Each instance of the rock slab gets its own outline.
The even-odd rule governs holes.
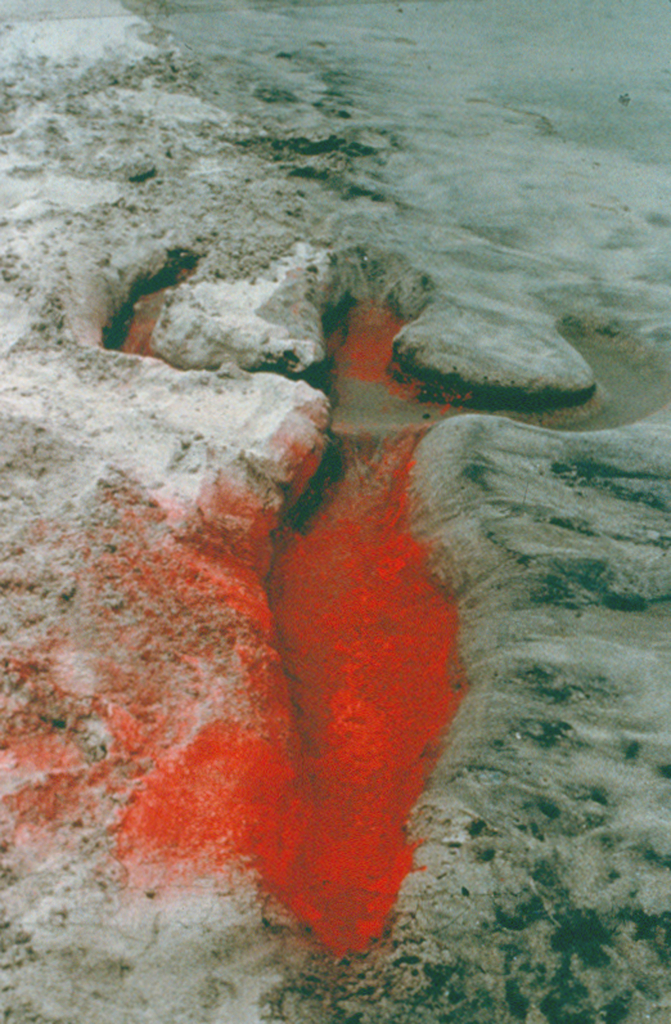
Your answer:
[[[437,390],[450,393],[474,407],[539,412],[558,407],[582,404],[592,398],[596,384],[590,367],[574,348],[555,331],[550,318],[492,306],[473,308],[455,303],[436,302],[429,305],[415,321],[404,327],[393,342],[394,358],[402,371]]]

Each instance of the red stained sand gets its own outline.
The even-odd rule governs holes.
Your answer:
[[[425,401],[423,396],[424,388],[421,383],[402,373],[393,361],[393,341],[406,322],[398,317],[386,306],[377,307],[370,303],[359,303],[348,312],[345,323],[332,334],[330,347],[333,354],[336,377],[374,384],[383,385],[390,394],[407,402]],[[438,401],[434,400],[429,403],[439,409],[446,409],[457,396],[440,395]]]
[[[392,355],[392,341],[406,323],[386,307],[377,307],[368,303],[355,305],[349,312],[344,328],[334,340],[333,351],[337,376],[372,383],[383,383],[389,387],[394,384],[389,371]]]
[[[187,280],[194,272],[192,266],[184,266],[176,273],[172,284],[140,296],[134,304],[132,317],[124,340],[120,350],[126,353],[144,356],[154,356],[152,341],[153,331],[161,314],[167,293],[175,285]]]
[[[275,720],[269,717],[264,731],[257,726],[217,720],[203,728],[192,743],[165,756],[145,781],[141,791],[124,817],[118,840],[118,854],[135,868],[135,875],[140,878],[148,860],[169,866],[204,870],[224,869],[236,858],[254,858],[260,844],[267,845],[260,837],[271,829],[270,843],[276,845],[277,832],[283,828],[287,797],[292,781],[292,769],[286,753],[282,711],[278,710]]]
[[[269,581],[270,605],[284,672],[267,655],[250,667],[247,693],[262,698],[262,716],[255,722],[214,721],[185,746],[167,751],[142,785],[124,817],[118,838],[118,853],[130,863],[153,861],[222,869],[237,855],[257,866],[265,886],[309,926],[324,945],[337,955],[364,949],[382,931],[404,876],[411,870],[413,849],[404,831],[408,817],[436,760],[441,736],[461,697],[455,660],[457,614],[425,573],[425,551],[408,533],[406,483],[415,437],[407,434],[364,455],[352,448],[344,480],[329,494],[305,534],[283,531]],[[256,623],[271,626],[260,607],[245,612]]]
[[[86,556],[68,612],[47,637],[38,657],[29,650],[3,660],[6,689],[0,695],[0,749],[10,752],[16,790],[2,799],[21,833],[40,822],[60,831],[78,818],[88,825],[102,822],[112,826],[120,798],[127,801],[131,787],[141,784],[117,833],[118,850],[129,861],[164,863],[183,856],[184,848],[170,849],[170,808],[180,812],[197,798],[193,774],[183,773],[180,791],[172,767],[189,756],[202,757],[208,728],[220,729],[220,745],[207,747],[210,763],[221,753],[221,736],[241,736],[218,761],[220,778],[237,771],[234,752],[247,734],[281,749],[287,730],[285,689],[277,652],[270,646],[272,625],[265,590],[251,552],[215,545],[200,533],[178,538],[167,528],[165,513],[126,494],[108,494],[100,511],[101,521],[118,521],[83,536],[54,531],[53,546],[81,551]],[[257,504],[246,509],[236,488],[228,519],[247,522]],[[160,788],[164,814],[163,833],[149,804]],[[223,807],[225,792],[234,805],[235,786],[214,790],[215,806]],[[202,844],[191,849],[191,861],[198,866],[204,858]],[[265,548],[271,520],[258,533],[258,548]],[[100,737],[104,748],[92,751],[89,734]],[[225,515],[225,498],[219,496],[219,511]]]
[[[150,356],[154,355],[152,347],[152,335],[162,309],[167,289],[163,289],[142,297],[134,304],[133,315],[126,338],[121,350],[126,353],[144,356]]]
[[[111,511],[99,519],[116,523],[68,542],[88,555],[70,611],[37,659],[28,653],[12,670],[17,692],[9,698],[4,744],[19,763],[25,785],[4,801],[20,832],[41,822],[56,825],[104,822],[115,834],[116,853],[138,885],[176,870],[182,877],[223,870],[241,860],[256,868],[266,889],[286,905],[336,955],[361,950],[382,933],[402,881],[412,867],[413,847],[406,834],[407,819],[438,756],[441,738],[461,698],[456,657],[457,613],[425,572],[426,552],[408,531],[407,480],[417,436],[406,433],[384,443],[348,442],[343,479],[330,489],[304,532],[276,531],[274,563],[264,586],[273,516],[233,486],[229,501],[221,484],[201,496],[207,528],[176,536],[162,511],[130,494],[106,495]],[[382,371],[379,352],[343,353],[347,372],[375,375]],[[89,722],[97,722],[107,738],[104,754],[92,760],[85,741]],[[358,320],[361,338],[372,329],[365,318]]]
[[[345,478],[327,498],[304,535],[287,532],[282,536],[270,581],[270,597],[284,668],[290,678],[298,738],[296,773],[299,815],[294,827],[292,857],[282,870],[264,858],[263,871],[268,886],[337,954],[363,949],[373,937],[380,936],[403,879],[412,866],[412,847],[404,831],[408,817],[436,760],[442,734],[460,699],[455,663],[456,612],[425,573],[425,553],[408,532],[406,482],[415,439],[408,433],[365,456],[350,450]]]
[[[331,335],[330,346],[337,378],[384,386],[390,395],[407,403],[421,402],[424,407],[443,414],[450,408],[454,409],[467,402],[472,397],[470,393],[459,395],[436,380],[430,383],[421,381],[402,371],[393,359],[393,340],[407,322],[397,317],[388,307],[377,307],[370,303],[360,303],[349,310],[346,319]]]

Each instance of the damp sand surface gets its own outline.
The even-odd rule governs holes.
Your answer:
[[[658,126],[665,121],[669,95],[668,10],[652,0],[637,5],[594,3],[587,14],[578,0],[500,2],[326,3],[201,0],[157,4],[127,1],[199,58],[198,90],[209,99],[246,117],[255,128],[248,145],[282,164],[348,239],[401,252],[432,275],[442,293],[472,309],[528,310],[543,314],[562,333],[567,322],[583,325],[568,338],[594,368],[599,386],[596,399],[579,415],[544,417],[541,425],[572,429],[602,429],[637,420],[665,406],[671,391],[671,306],[667,286],[671,257],[667,197],[669,188],[669,141]],[[366,399],[381,411],[384,395],[370,388]]]

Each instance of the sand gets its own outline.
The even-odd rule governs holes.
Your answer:
[[[155,26],[111,2],[34,10],[3,5],[0,62],[5,91],[0,141],[1,487],[3,717],[1,819],[3,856],[0,1007],[11,1024],[190,1024],[459,1022],[463,1024],[666,1024],[671,1018],[669,598],[669,412],[662,386],[649,408],[634,403],[609,430],[594,429],[594,399],[553,424],[504,406],[502,415],[413,403],[392,379],[356,375],[327,396],[328,373],[319,365],[329,333],[348,303],[388,305],[400,323],[437,312],[445,292],[440,270],[378,238],[353,245],[344,192],[289,172],[318,159],[346,182],[353,141],[326,145],[319,125],[309,126],[299,147],[290,125],[270,127],[204,99],[199,61]],[[238,813],[265,770],[275,817],[287,797],[293,727],[265,585],[279,528],[300,496],[321,497],[320,459],[334,451],[330,431],[378,434],[410,424],[422,431],[408,485],[414,543],[427,553],[431,584],[452,601],[460,622],[458,654],[466,692],[405,835],[415,855],[389,916],[364,950],[329,949],[321,929],[264,880],[254,823]],[[569,353],[561,371],[605,391],[608,366],[626,365],[626,339],[586,313],[566,323],[555,350]],[[167,287],[163,338],[183,345],[179,358],[132,355],[104,345],[141,295]],[[183,821],[150,844],[143,810],[171,793]],[[183,343],[209,333],[217,352],[184,364]],[[506,318],[506,344],[524,368],[527,323],[517,352]],[[180,334],[168,318],[182,306],[191,325]],[[465,339],[465,353],[482,375],[484,367]],[[416,660],[428,664],[418,630]]]

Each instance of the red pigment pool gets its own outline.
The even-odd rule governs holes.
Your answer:
[[[137,495],[105,492],[99,528],[82,538],[55,533],[52,543],[86,553],[71,611],[40,653],[27,651],[13,659],[12,672],[31,699],[8,705],[1,738],[14,757],[24,781],[3,801],[16,820],[15,842],[45,842],[45,827],[76,828],[111,821],[115,855],[126,865],[132,884],[148,886],[177,875],[187,882],[202,873],[225,872],[242,862],[256,869],[263,885],[336,956],[362,950],[383,933],[401,884],[413,865],[413,845],[406,832],[408,817],[438,757],[441,740],[462,696],[456,656],[457,613],[426,571],[427,552],[410,533],[407,486],[418,430],[383,439],[351,438],[341,443],[342,469],[308,519],[297,528],[279,525],[235,490],[219,496],[223,522],[246,524],[244,537],[173,533],[162,510]],[[392,332],[377,353],[357,351],[380,324],[360,316],[341,354],[352,373],[387,374]],[[91,756],[84,739],[87,722],[99,722],[107,751]]]
[[[410,400],[416,397],[411,389],[404,390],[394,379],[391,372],[392,352],[392,342],[405,323],[387,307],[377,307],[370,303],[361,303],[350,309],[342,326],[333,333],[329,346],[333,354],[337,379],[351,379],[372,383],[382,383],[389,389]]]
[[[268,582],[269,608],[274,626],[273,647],[280,653],[282,669],[274,668],[271,702],[267,685],[264,730],[221,723],[205,729],[194,743],[167,761],[149,779],[124,820],[119,847],[137,857],[138,849],[182,862],[206,855],[221,864],[237,852],[250,858],[268,888],[336,955],[361,950],[381,934],[404,877],[412,869],[413,847],[406,834],[407,819],[438,756],[441,738],[462,696],[456,659],[457,616],[455,608],[426,573],[426,552],[409,532],[407,483],[418,432],[407,431],[377,442],[370,438],[350,439],[342,446],[344,467],[341,479],[328,488],[318,510],[299,531],[287,527],[276,532],[274,560]],[[369,381],[390,381],[391,341],[402,325],[390,312],[370,309],[352,315],[334,350],[337,372]]]
[[[336,398],[340,396],[341,391],[347,393],[347,381],[382,386],[390,396],[406,403],[406,413],[411,405],[420,403],[423,410],[442,414],[468,400],[470,395],[460,396],[435,383],[430,387],[402,371],[393,358],[393,340],[406,323],[386,306],[378,307],[370,303],[360,303],[350,309],[343,323],[332,334],[329,347],[334,361]]]
[[[293,849],[291,859],[280,867],[270,859],[262,865],[267,883],[336,954],[361,949],[381,933],[404,876],[411,870],[413,849],[404,832],[408,817],[437,758],[441,737],[461,698],[456,663],[457,614],[426,573],[426,554],[408,530],[407,478],[416,436],[408,434],[373,447],[352,442],[345,453],[345,476],[332,489],[303,534],[286,530],[280,537],[269,585],[270,604],[277,631],[277,643],[289,682],[295,716],[296,802],[298,814],[292,836]]]

